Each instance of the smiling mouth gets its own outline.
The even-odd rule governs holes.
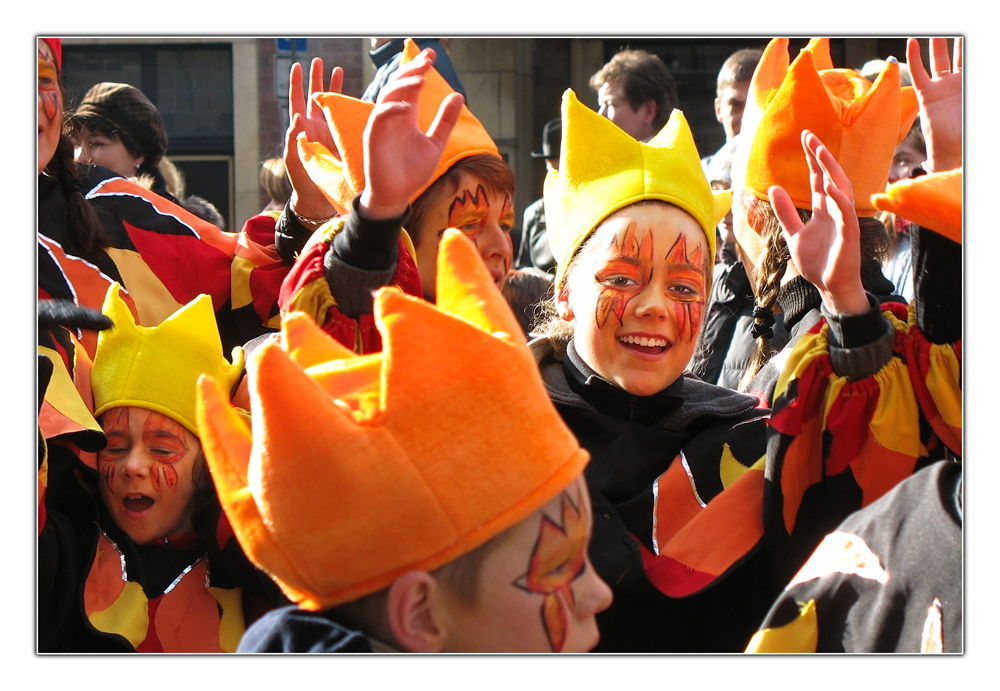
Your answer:
[[[669,343],[666,339],[660,338],[651,338],[643,336],[621,336],[618,340],[629,348],[644,353],[656,354],[664,352],[669,347]]]

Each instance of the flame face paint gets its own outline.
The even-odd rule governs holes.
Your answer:
[[[688,340],[696,338],[700,330],[705,302],[705,293],[706,277],[704,267],[702,246],[696,244],[689,257],[687,243],[683,236],[679,236],[666,255],[666,261],[671,274],[671,297],[674,302],[675,319],[678,326],[679,339]]]
[[[576,606],[572,583],[583,575],[586,568],[586,552],[589,535],[587,515],[581,510],[579,498],[574,502],[565,491],[560,495],[561,507],[560,523],[543,514],[538,538],[531,556],[528,571],[513,584],[531,593],[542,595],[541,618],[550,644],[554,652],[562,652],[570,625],[570,621]]]
[[[705,232],[694,218],[678,207],[662,202],[647,201],[622,208],[603,220],[582,249],[556,298],[562,313],[572,318],[574,347],[585,363],[605,380],[635,395],[650,396],[662,390],[681,377],[693,353],[704,316],[710,260]]]
[[[196,437],[180,424],[160,413],[137,407],[112,408],[101,415],[100,421],[110,442],[98,455],[98,468],[102,479],[101,488],[102,497],[116,523],[137,543],[144,544],[155,539],[191,532],[190,518],[195,490],[195,464],[200,458],[200,445]]]
[[[595,313],[595,321],[598,328],[603,328],[612,313],[621,325],[628,302],[642,291],[650,280],[652,270],[653,246],[652,234],[644,234],[640,242],[636,237],[636,223],[632,222],[613,238],[604,262],[600,265],[594,280],[601,286]]]
[[[63,105],[62,95],[59,86],[59,73],[51,47],[43,40],[37,38],[37,156],[38,174],[42,173],[55,155],[61,136]]]

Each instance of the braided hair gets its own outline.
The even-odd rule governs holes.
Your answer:
[[[79,176],[79,169],[75,159],[74,145],[66,134],[61,134],[56,151],[43,172],[59,182],[66,199],[67,224],[73,237],[78,243],[81,255],[87,259],[93,259],[109,244],[100,221],[95,210],[85,196],[83,184]]]

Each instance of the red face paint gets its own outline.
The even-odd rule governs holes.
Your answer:
[[[627,227],[612,239],[607,258],[600,266],[595,279],[601,286],[597,302],[595,318],[598,328],[603,328],[612,313],[621,324],[628,302],[643,291],[649,280],[652,272],[653,244],[652,234],[646,232],[640,242],[636,237],[636,223],[630,222]]]
[[[670,290],[677,322],[679,340],[690,340],[696,337],[701,325],[705,301],[705,288],[706,279],[701,245],[697,245],[689,257],[685,237],[680,234],[666,255],[670,277]]]

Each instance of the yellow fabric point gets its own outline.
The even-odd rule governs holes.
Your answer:
[[[223,382],[231,392],[243,373],[243,352],[241,348],[234,349],[232,365],[224,357],[211,297],[202,294],[155,327],[138,326],[119,294],[120,285],[114,284],[109,291],[102,310],[115,324],[112,328],[100,332],[91,377],[96,418],[109,408],[135,406],[159,412],[176,421],[197,436],[197,425],[195,417],[195,385],[199,376],[207,373]]]
[[[135,648],[145,640],[149,624],[148,611],[148,601],[141,586],[133,581],[126,581],[121,592],[116,600],[105,610],[89,614],[90,623],[98,630],[123,636]]]
[[[50,405],[60,414],[87,429],[102,433],[102,429],[82,399],[78,390],[65,367],[62,358],[55,350],[42,346],[37,346],[38,354],[47,356],[53,364],[53,369],[49,384],[44,395],[44,401]],[[43,434],[47,431],[42,428]]]
[[[716,225],[730,209],[731,196],[729,192],[713,192],[705,177],[691,131],[682,112],[675,109],[664,127],[647,143],[638,142],[609,120],[580,103],[573,91],[568,89],[562,97],[562,139],[559,171],[549,171],[544,182],[544,191],[547,233],[557,265],[556,284],[561,283],[566,264],[603,219],[621,208],[643,200],[660,200],[676,205],[691,215],[703,229],[709,246],[710,256],[715,256]]]
[[[759,631],[752,638],[745,652],[750,653],[815,653],[818,645],[818,623],[815,600],[799,604],[799,616],[784,626],[772,628],[766,628]]]
[[[749,468],[740,463],[733,455],[729,445],[725,442],[720,460],[720,477],[724,489],[727,488],[742,476]]]
[[[953,348],[948,346],[935,344],[931,346],[929,353],[930,366],[926,381],[928,389],[934,398],[934,402],[945,423],[961,432],[963,416],[962,408],[961,369]]]
[[[242,588],[229,589],[212,587],[207,587],[208,591],[215,597],[219,604],[221,611],[221,619],[219,627],[219,646],[225,652],[230,653],[235,652],[246,628],[243,612],[242,601]]]

